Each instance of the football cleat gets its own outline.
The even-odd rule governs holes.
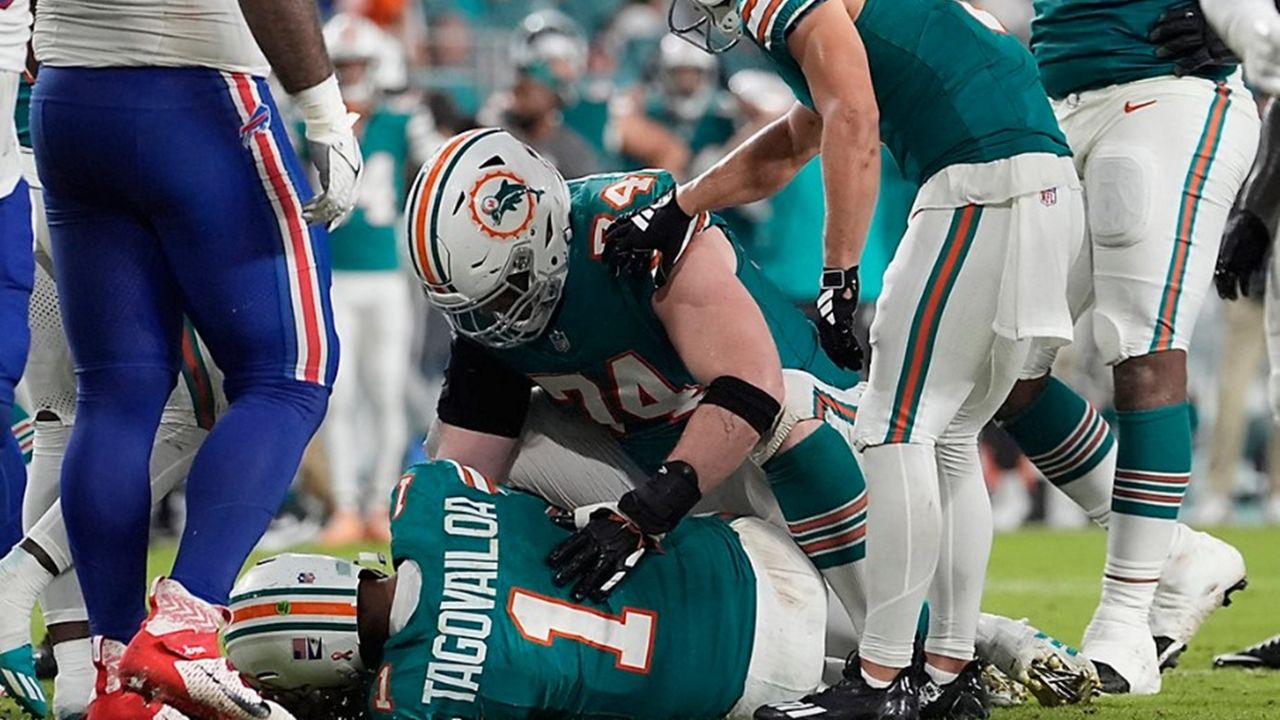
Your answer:
[[[30,644],[25,644],[0,654],[0,685],[5,695],[14,700],[24,712],[38,718],[47,717],[49,710],[49,704],[41,684],[37,677],[33,649]]]
[[[980,618],[977,641],[978,657],[1023,686],[1044,706],[1087,703],[1098,689],[1100,682],[1092,663],[1075,649],[1028,624],[1027,620],[1017,621],[997,615],[983,613]]]
[[[857,654],[847,661],[842,680],[830,688],[804,697],[800,700],[766,705],[756,709],[753,720],[915,720],[920,717],[920,685],[915,668],[903,669],[890,685],[883,689],[873,689],[863,680]]]
[[[1242,556],[1233,546],[1208,534],[1179,524],[1175,532],[1168,558],[1164,564],[1148,619],[1151,633],[1157,647],[1157,658],[1162,669],[1176,666],[1178,657],[1187,647],[1191,639],[1213,611],[1230,604],[1232,594],[1246,588],[1246,567]]]
[[[939,685],[930,678],[926,671],[920,690],[920,712],[919,717],[923,720],[984,720],[990,717],[991,701],[986,690],[982,675],[981,662],[974,660],[968,663],[955,680],[945,685]]]
[[[1231,653],[1216,656],[1213,661],[1214,668],[1244,668],[1267,669],[1280,669],[1280,634],[1253,646]]]
[[[97,674],[94,691],[85,720],[188,720],[183,714],[161,703],[149,702],[140,695],[126,690],[119,676],[120,660],[126,650],[123,643],[96,636],[93,640],[93,663]]]
[[[1026,686],[1016,681],[990,663],[982,663],[982,682],[993,707],[1014,707],[1026,704],[1030,696]]]
[[[219,632],[228,620],[229,611],[205,602],[193,596],[177,581],[161,577],[153,584],[151,596],[152,610],[141,629],[125,650],[120,665],[120,676],[130,689],[169,705],[198,720],[264,720],[270,717],[282,717],[247,683],[220,651]]]
[[[1101,693],[1108,694],[1155,695],[1161,690],[1161,678],[1155,645],[1146,622],[1123,611],[1107,606],[1099,606],[1085,632],[1081,650],[1093,663],[1098,675]]]

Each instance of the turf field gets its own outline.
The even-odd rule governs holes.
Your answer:
[[[1182,656],[1180,667],[1165,674],[1163,694],[1150,698],[1104,698],[1084,707],[1047,709],[1034,705],[996,711],[996,718],[1028,719],[1114,718],[1118,720],[1273,720],[1280,719],[1280,671],[1269,673],[1211,669],[1211,656],[1252,644],[1280,632],[1280,528],[1225,529],[1215,533],[1236,545],[1243,553],[1249,568],[1249,589],[1236,595],[1232,606],[1217,612],[1204,627],[1191,648]],[[984,605],[987,610],[1015,617],[1029,617],[1034,624],[1066,642],[1077,643],[1097,600],[1105,540],[1102,532],[1060,532],[1031,530],[996,537]],[[152,551],[152,572],[161,573],[173,562],[173,547],[164,545]],[[6,701],[0,701],[0,718],[20,717]],[[346,554],[351,556],[373,547],[353,547]]]

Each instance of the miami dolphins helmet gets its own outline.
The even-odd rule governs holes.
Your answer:
[[[717,54],[726,52],[737,44],[741,35],[741,17],[735,0],[687,0],[686,4],[696,19],[690,21],[681,17],[689,15],[688,11],[682,10],[680,0],[672,0],[668,13],[668,26],[671,32],[708,53]]]
[[[410,257],[430,302],[443,312],[456,332],[493,348],[511,348],[537,338],[547,327],[561,297],[567,272],[570,229],[570,202],[567,183],[550,163],[504,130],[483,127],[451,137],[421,169],[409,195],[406,211]]]
[[[236,584],[229,599],[232,618],[222,635],[229,655],[236,667],[257,685],[265,689],[281,691],[335,690],[358,687],[366,670],[360,657],[356,605],[360,568],[351,562],[329,556],[305,554],[282,554],[257,562]]]

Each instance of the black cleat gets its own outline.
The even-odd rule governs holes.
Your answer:
[[[1130,683],[1109,665],[1095,660],[1094,664],[1100,683],[1100,690],[1103,694],[1114,695],[1121,695],[1130,693]]]
[[[857,656],[852,655],[844,671],[844,679],[830,688],[795,701],[766,705],[757,709],[753,716],[755,720],[917,720],[921,717],[919,707],[919,683],[914,668],[904,669],[886,689],[873,689],[863,680]]]
[[[982,669],[979,661],[973,660],[965,667],[954,681],[941,686],[936,683],[925,673],[920,692],[920,719],[925,720],[984,720],[990,716],[991,702],[982,679]]]
[[[1280,669],[1280,634],[1253,646],[1231,653],[1216,656],[1213,661],[1213,667],[1218,668],[1244,668],[1267,669]]]

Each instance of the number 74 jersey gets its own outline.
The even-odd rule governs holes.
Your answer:
[[[406,586],[406,561],[416,566],[421,588],[412,598],[398,588],[392,613],[393,629],[371,689],[370,707],[376,717],[415,718],[466,718],[599,717],[649,719],[722,717],[742,695],[750,662],[756,622],[756,584],[754,572],[737,534],[721,519],[688,518],[665,539],[666,552],[647,560],[603,605],[574,603],[552,582],[543,558],[568,533],[546,519],[546,502],[531,495],[499,489],[477,473],[447,460],[411,467],[392,495],[392,554]]]

